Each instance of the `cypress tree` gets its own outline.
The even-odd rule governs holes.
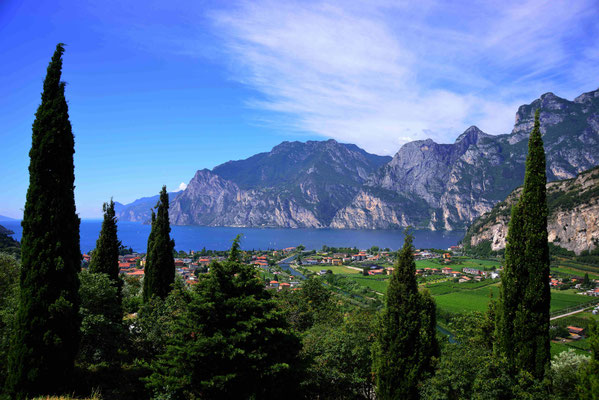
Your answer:
[[[122,282],[119,276],[119,269],[118,260],[121,243],[118,239],[117,234],[117,220],[115,214],[114,203],[112,199],[109,203],[103,203],[104,218],[98,240],[97,239],[96,248],[92,254],[89,268],[92,273],[106,273],[113,283],[118,288],[119,298],[122,285]]]
[[[157,296],[163,299],[168,295],[174,282],[175,274],[175,270],[173,254],[175,243],[170,237],[170,225],[168,212],[169,206],[169,200],[165,185],[163,187],[160,196],[156,214],[152,213],[152,228],[148,241],[148,245],[144,278],[144,286],[143,297],[145,302],[149,301],[151,297]]]
[[[42,99],[32,129],[32,146],[30,151],[29,182],[23,219],[22,254],[22,266],[20,280],[20,302],[16,318],[15,334],[9,358],[9,370],[6,386],[12,398],[23,398],[37,394],[56,393],[65,389],[72,375],[79,342],[79,317],[78,276],[81,260],[79,244],[79,218],[76,213],[74,197],[74,138],[69,120],[67,103],[64,95],[65,85],[61,80],[63,44],[58,44],[48,68],[43,87]]]
[[[525,371],[537,378],[542,378],[550,359],[549,324],[550,295],[549,280],[549,250],[547,238],[546,161],[540,129],[539,110],[537,110],[533,129],[530,135],[524,185],[521,196],[517,204],[513,207],[508,232],[505,260],[505,267],[502,278],[496,331],[498,339],[497,349],[507,360],[512,372]]]
[[[432,358],[438,354],[438,345],[436,338],[435,304],[430,295],[419,293],[415,273],[416,269],[413,254],[413,236],[406,231],[404,246],[399,252],[394,272],[390,280],[386,297],[386,306],[380,316],[379,325],[373,347],[373,371],[375,375],[377,399],[418,399],[418,384],[425,372],[431,369]]]

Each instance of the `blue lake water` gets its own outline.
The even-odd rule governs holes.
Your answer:
[[[324,245],[335,247],[355,247],[365,249],[374,246],[396,250],[403,245],[403,230],[362,230],[250,228],[218,227],[188,226],[172,226],[171,236],[175,241],[175,249],[184,251],[205,249],[222,250],[228,249],[237,233],[242,235],[242,248],[247,250],[256,249],[279,249],[303,244],[307,249],[320,249]],[[447,248],[458,243],[464,236],[464,231],[443,231],[417,230],[413,233],[415,248]],[[118,235],[123,244],[139,252],[145,252],[151,226],[132,222],[118,222]],[[80,227],[81,251],[85,253],[94,248],[101,226],[102,220],[83,220]],[[21,240],[22,228],[19,221],[1,221],[1,225],[15,232],[14,239]]]

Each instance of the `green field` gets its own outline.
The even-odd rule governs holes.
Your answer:
[[[559,291],[551,290],[551,312],[581,304],[589,302],[593,300],[593,298],[586,296],[578,295],[575,290],[569,290]]]
[[[493,298],[497,299],[499,295],[499,287],[496,285],[489,285],[484,287],[480,287],[475,289],[457,290],[449,293],[436,295],[431,291],[438,307],[446,311],[454,313],[461,313],[473,311],[483,312],[487,309],[490,298],[490,293],[493,293]]]
[[[359,275],[357,276],[352,276],[351,279],[355,281],[359,284],[363,286],[367,287],[380,293],[386,293],[387,288],[388,284],[388,278],[384,278],[380,276],[363,276]]]
[[[457,283],[446,281],[448,282],[435,283],[424,286],[429,290],[435,299],[437,306],[443,310],[454,313],[461,313],[473,311],[477,311],[484,312],[487,308],[491,293],[496,300],[499,296],[499,282],[490,280],[484,280],[480,282]],[[588,297],[579,295],[573,290],[557,291],[551,290],[551,305],[550,312],[557,311],[580,304],[586,303],[592,300]],[[355,275],[350,278],[363,286],[381,293],[386,293],[388,280],[378,276],[373,276],[367,277],[359,275]]]
[[[361,272],[357,270],[343,266],[318,265],[316,266],[305,266],[306,269],[313,272],[318,272],[322,270],[330,270],[335,274],[360,274]]]
[[[466,258],[458,257],[460,258],[454,258],[454,262],[448,266],[453,267],[455,264],[456,268],[473,268],[481,270],[490,270],[497,269],[501,267],[501,262],[494,260],[485,260]]]
[[[585,273],[588,273],[590,279],[599,279],[599,274],[581,270],[569,267],[563,266],[551,266],[551,272],[553,273],[557,273],[574,276],[583,277],[584,277]]]

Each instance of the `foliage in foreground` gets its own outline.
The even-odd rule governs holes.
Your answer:
[[[151,363],[152,374],[147,381],[148,387],[152,389],[156,397],[175,399],[204,398],[230,398],[243,399],[248,398],[271,399],[298,396],[298,377],[296,368],[299,364],[300,344],[269,292],[265,291],[252,266],[242,264],[238,261],[239,237],[234,243],[229,260],[223,263],[212,263],[210,273],[201,279],[189,294],[189,301],[185,310],[174,320],[173,329],[167,343],[166,351]]]

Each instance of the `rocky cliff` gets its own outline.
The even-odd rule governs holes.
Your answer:
[[[548,183],[547,192],[549,213],[548,222],[548,241],[579,254],[581,251],[594,249],[599,242],[599,167],[579,174],[576,178]],[[490,243],[492,251],[498,251],[505,248],[509,220],[512,206],[515,204],[521,193],[521,187],[511,193],[504,201],[499,203],[488,213],[476,220],[468,230],[463,241],[466,246],[475,247],[485,243]]]
[[[528,105],[520,106],[516,114],[515,125],[511,134],[494,136],[483,133],[477,127],[470,127],[451,145],[438,144],[430,140],[408,143],[401,148],[390,163],[385,166],[368,181],[368,185],[423,199],[429,206],[428,225],[434,229],[454,229],[467,227],[474,219],[488,211],[523,182],[528,136],[533,127],[535,110],[540,109],[541,128],[547,156],[548,180],[552,181],[574,177],[579,173],[599,164],[599,90],[579,96],[572,102],[548,93]]]
[[[341,144],[333,140],[323,142],[309,141],[305,143],[295,142],[284,142],[267,153],[261,153],[245,160],[233,161],[218,166],[211,171],[207,170],[198,171],[188,185],[187,189],[175,197],[171,204],[170,216],[173,224],[191,224],[220,226],[291,227],[322,228],[330,225],[338,210],[348,204],[360,190],[368,177],[376,170],[389,161],[391,157],[383,157],[370,154],[354,145]]]
[[[354,145],[338,143],[334,141],[284,142],[265,153],[261,153],[244,160],[231,161],[209,170],[198,171],[185,191],[171,197],[171,221],[176,224],[195,224],[217,226],[243,226],[361,228],[396,228],[408,225],[433,229],[465,229],[478,217],[489,211],[523,182],[528,136],[533,124],[535,109],[540,109],[541,126],[547,157],[548,181],[572,178],[581,172],[599,164],[599,90],[581,95],[571,102],[548,92],[530,104],[519,107],[512,133],[496,136],[487,134],[473,126],[461,134],[453,144],[438,144],[429,139],[407,143],[391,158],[370,154]],[[145,221],[149,219],[149,204],[140,200],[126,206],[119,205],[117,214],[121,220]]]

